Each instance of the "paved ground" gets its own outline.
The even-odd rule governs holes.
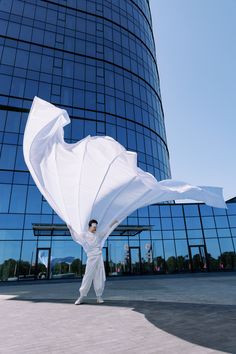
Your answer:
[[[191,275],[130,277],[117,279],[107,278],[103,304],[95,304],[95,291],[91,288],[86,304],[77,306],[73,304],[77,297],[80,281],[76,280],[27,282],[0,284],[0,352],[4,354],[12,353],[23,354],[51,353],[56,354],[95,354],[140,354],[175,354],[236,353],[236,273],[226,274],[199,274]]]

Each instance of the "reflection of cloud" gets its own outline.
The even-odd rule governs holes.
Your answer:
[[[48,265],[48,252],[44,251],[42,251],[40,250],[38,254],[40,261],[45,265],[46,269]]]

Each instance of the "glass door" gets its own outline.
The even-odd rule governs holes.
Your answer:
[[[110,274],[109,273],[109,268],[108,253],[108,247],[106,246],[104,246],[102,251],[103,255],[104,266],[106,275]]]
[[[191,245],[189,246],[190,264],[190,270],[193,272],[199,272],[208,271],[205,246],[203,245]]]
[[[50,277],[50,265],[51,249],[49,248],[37,248],[36,256],[35,273],[35,278],[38,279],[49,279]]]
[[[130,246],[132,247],[129,247],[129,268],[131,274],[140,274],[141,272],[141,254],[140,247],[136,246],[134,247]]]

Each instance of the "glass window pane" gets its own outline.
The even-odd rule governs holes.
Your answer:
[[[220,261],[221,269],[224,270],[231,270],[235,268],[235,252],[232,240],[231,238],[225,238],[223,239],[219,238],[220,245],[221,251]]]
[[[24,214],[5,214],[1,213],[0,216],[0,229],[22,229],[23,227],[24,218]]]
[[[187,241],[185,240],[179,240],[175,242],[176,246],[177,257],[177,261],[178,271],[180,272],[184,272],[189,271],[189,255]]]
[[[201,239],[203,237],[202,232],[202,230],[198,229],[200,230],[189,230],[187,231],[188,237],[189,238],[199,238]]]
[[[1,265],[0,280],[4,281],[17,280],[17,273],[18,263],[20,252],[20,248],[21,242],[19,241],[1,241],[0,244],[0,263]]]
[[[13,169],[14,167],[16,152],[16,146],[10,145],[3,145],[1,154],[0,159],[0,168],[5,169]]]
[[[186,238],[186,231],[184,230],[174,230],[174,235],[176,239]]]
[[[164,231],[166,230],[162,231],[163,239],[173,239],[173,231]]]
[[[170,217],[171,215],[170,210],[170,206],[168,205],[160,205],[160,215],[163,217]]]
[[[166,240],[165,242],[164,240],[164,245],[165,259],[166,263],[167,273],[172,273],[176,272],[177,268],[177,264],[175,248],[174,241],[172,240]]]
[[[161,230],[161,225],[160,218],[150,218],[150,226],[154,227],[153,228],[153,230]]]
[[[172,223],[171,218],[161,218],[162,229],[164,230],[168,230],[173,228],[172,225]]]
[[[185,216],[197,216],[199,215],[198,211],[198,207],[197,205],[193,205],[189,204],[191,205],[184,205],[184,210]]]
[[[186,227],[189,229],[199,229],[197,228],[201,229],[200,219],[197,217],[186,217]]]
[[[231,228],[231,231],[232,237],[236,237],[236,228]]]
[[[52,278],[57,278],[62,276],[62,274],[73,275],[77,277],[82,275],[82,269],[81,248],[80,244],[75,247],[74,241],[68,241],[52,241],[51,262],[51,266]]]
[[[159,206],[157,205],[152,205],[148,207],[149,209],[149,213],[150,217],[158,217],[160,215],[159,210]]]
[[[230,229],[226,228],[221,228],[223,229],[217,229],[217,233],[219,237],[229,237],[231,236]]]
[[[11,185],[7,184],[0,184],[0,193],[1,197],[0,208],[0,212],[8,212],[9,206],[10,197],[11,189]]]
[[[229,227],[228,222],[228,220],[226,216],[217,216],[215,217],[216,227],[218,228],[222,228]]]
[[[146,207],[142,207],[144,208],[140,208],[139,207],[138,212],[139,217],[148,217],[149,216],[148,213],[148,208]]]
[[[236,203],[227,203],[228,210],[227,211],[228,215],[236,215]]]
[[[10,212],[23,213],[25,212],[25,204],[26,200],[27,186],[21,185],[13,185],[12,193],[11,197]]]
[[[154,272],[158,273],[162,273],[165,272],[165,264],[164,259],[163,246],[162,241],[158,241],[156,240],[152,242],[153,256],[153,262]]]
[[[210,270],[219,270],[220,268],[220,251],[219,244],[217,239],[206,239],[206,245],[208,257],[209,265]]]
[[[229,220],[230,227],[236,227],[236,215],[234,216],[228,216]]]
[[[20,122],[21,114],[18,112],[8,112],[6,124],[5,130],[8,132],[13,132],[18,133],[19,131]]]
[[[206,216],[211,216],[213,215],[213,211],[212,207],[209,206],[204,204],[200,204],[199,207],[200,207],[200,211],[201,215]]]
[[[202,217],[202,220],[203,228],[215,228],[215,225],[214,218],[209,216],[210,217]]]
[[[220,245],[221,251],[222,253],[227,252],[234,252],[234,246],[233,248],[232,238],[219,238]]]
[[[222,208],[213,208],[214,215],[226,215],[226,209]]]
[[[205,238],[217,237],[217,234],[216,229],[206,229],[205,228],[204,233]]]
[[[33,186],[29,186],[29,189],[27,199],[27,207],[26,212],[29,213],[36,213],[41,211],[42,197],[42,196],[38,190],[37,187]]]
[[[175,217],[172,219],[173,223],[173,228],[178,230],[179,229],[185,229],[185,225],[184,220],[183,218],[177,218]]]
[[[171,212],[173,217],[183,216],[183,211],[182,206],[178,205],[174,205],[176,206],[171,206]]]

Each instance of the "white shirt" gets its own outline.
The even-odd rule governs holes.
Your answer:
[[[93,233],[88,230],[88,231],[83,233],[84,243],[83,242],[83,247],[87,255],[98,254],[102,253],[102,249],[101,244],[103,234],[97,231]]]

